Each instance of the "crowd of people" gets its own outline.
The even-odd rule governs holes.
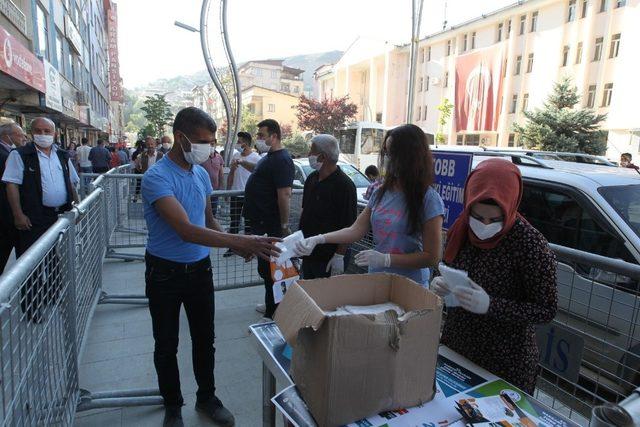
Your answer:
[[[545,238],[517,212],[523,189],[519,169],[501,158],[484,161],[470,174],[465,188],[464,211],[449,230],[443,252],[443,201],[434,189],[434,164],[427,137],[418,126],[406,124],[386,132],[377,166],[364,171],[372,183],[366,193],[367,206],[358,216],[356,186],[337,164],[340,152],[338,142],[333,135],[316,135],[310,140],[308,160],[313,172],[305,179],[299,224],[289,223],[294,173],[293,159],[282,143],[282,129],[274,119],[258,122],[255,135],[240,131],[226,180],[223,155],[216,150],[217,123],[202,110],[189,106],[178,113],[173,125],[173,145],[168,135],[159,140],[148,137],[129,152],[124,145],[105,147],[104,140],[90,148],[84,138],[79,146],[63,150],[53,143],[56,130],[53,121],[39,117],[30,124],[31,143],[20,125],[0,125],[2,265],[13,248],[22,255],[78,198],[75,188],[79,180],[77,171],[103,173],[115,165],[131,163],[142,179],[135,193],[142,199],[148,235],[145,257],[145,282],[155,342],[154,362],[165,407],[164,426],[182,426],[182,399],[177,360],[180,309],[184,305],[191,333],[193,368],[198,386],[196,408],[220,425],[233,425],[235,419],[216,395],[214,372],[214,292],[210,248],[226,248],[225,257],[258,258],[257,270],[264,283],[264,303],[257,307],[269,321],[276,311],[270,262],[281,253],[277,243],[299,227],[305,238],[295,246],[295,256],[302,258],[300,275],[307,280],[343,274],[351,256],[351,245],[372,232],[373,248],[355,254],[355,263],[371,272],[386,272],[404,276],[444,297],[453,293],[460,305],[449,308],[441,341],[467,358],[531,393],[538,373],[534,325],[551,321],[557,310],[556,261]],[[452,289],[438,271],[439,262],[467,271],[471,287]],[[230,224],[225,230],[216,219],[218,204],[214,190],[230,190]],[[39,321],[35,289],[24,290],[24,309],[30,319]]]

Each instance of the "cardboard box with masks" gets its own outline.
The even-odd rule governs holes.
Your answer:
[[[275,320],[287,341],[293,348],[291,375],[319,426],[334,426],[346,424],[380,412],[414,406],[430,401],[435,395],[434,383],[442,312],[442,301],[438,296],[407,278],[389,274],[339,275],[333,278],[301,281],[291,286],[275,313]],[[394,302],[406,312],[400,316],[393,309],[372,314],[354,314],[344,310],[344,306],[370,306]]]

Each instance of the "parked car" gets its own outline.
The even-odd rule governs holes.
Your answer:
[[[350,163],[339,161],[338,165],[347,176],[352,180],[356,187],[357,196],[359,201],[365,202],[364,195],[368,186],[370,185],[370,182],[364,174],[357,169]],[[302,158],[300,159],[294,159],[295,172],[294,179],[294,188],[303,188],[307,177],[314,171],[310,166],[307,158]]]
[[[550,243],[640,265],[640,175],[633,170],[596,165],[537,159],[521,154],[499,153],[519,165],[523,178],[523,194],[520,213],[545,236]],[[555,320],[584,340],[584,349],[580,373],[585,378],[590,378],[619,396],[623,396],[640,384],[640,293],[637,280],[592,268],[588,265],[570,265],[559,261],[558,270],[559,312]],[[475,153],[474,167],[481,161],[497,153]]]
[[[602,156],[591,155],[583,153],[560,152],[550,151],[543,151],[523,149],[506,148],[497,148],[485,147],[484,150],[489,151],[494,151],[504,153],[510,153],[523,154],[537,159],[550,160],[557,160],[576,163],[591,164],[612,167],[618,167],[616,163],[609,160],[606,157]]]

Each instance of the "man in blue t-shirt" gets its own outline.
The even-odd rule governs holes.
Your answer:
[[[253,236],[225,234],[212,214],[210,203],[213,190],[208,174],[199,164],[210,156],[210,144],[215,144],[216,123],[204,111],[190,106],[180,111],[175,118],[173,129],[175,143],[170,151],[144,174],[142,181],[142,194],[145,218],[149,234],[145,256],[146,266],[145,278],[155,342],[154,359],[160,391],[163,397],[165,408],[164,426],[182,426],[181,407],[184,403],[180,388],[177,357],[180,306],[184,305],[188,320],[192,344],[193,369],[198,386],[196,408],[220,425],[229,426],[234,424],[234,417],[215,395],[214,368],[214,293],[211,264],[209,256],[210,247],[230,248],[247,259],[255,255],[266,260],[280,252],[273,245],[278,239]]]
[[[284,149],[281,140],[281,130],[278,122],[272,119],[267,119],[258,123],[256,146],[262,152],[266,146],[270,147],[267,155],[254,165],[245,160],[238,162],[241,166],[253,171],[247,182],[245,189],[245,195],[244,216],[253,234],[280,237],[285,237],[291,233],[289,222],[290,201],[294,175],[294,167],[292,159],[288,151]],[[265,318],[272,318],[276,307],[273,295],[273,282],[268,260],[258,259],[258,272],[265,284]]]

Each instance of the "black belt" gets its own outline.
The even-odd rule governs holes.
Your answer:
[[[53,207],[43,206],[43,212],[46,214],[56,215],[60,214],[69,210],[69,205],[65,205],[67,204],[57,207]]]
[[[204,270],[212,265],[208,256],[198,261],[191,263],[179,263],[155,256],[146,251],[145,256],[145,260],[152,265],[155,271],[172,272],[180,272],[186,274],[188,274]]]

